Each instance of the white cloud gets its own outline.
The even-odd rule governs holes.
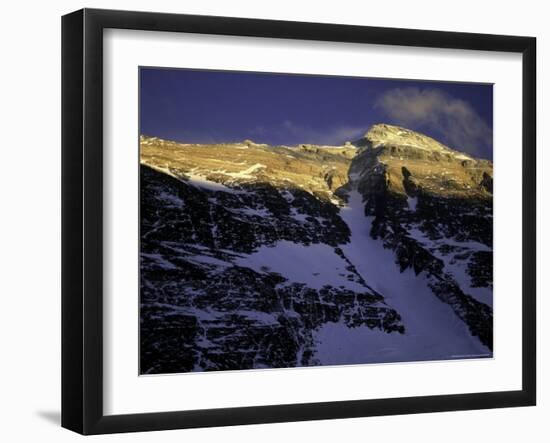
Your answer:
[[[492,158],[492,130],[471,105],[464,101],[453,97],[436,89],[421,89],[412,88],[394,89],[387,92],[376,101],[375,108],[380,109],[391,121],[386,122],[403,126],[413,130],[423,131],[424,130],[452,148],[479,156]]]

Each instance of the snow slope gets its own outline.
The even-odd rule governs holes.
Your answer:
[[[365,217],[361,194],[354,189],[349,196],[348,204],[341,209],[340,215],[348,225],[352,233],[351,242],[341,246],[344,253],[371,287],[383,294],[386,302],[398,311],[401,316],[406,329],[405,334],[389,334],[364,327],[350,328],[338,323],[327,323],[318,330],[314,338],[318,341],[316,357],[324,364],[362,363],[431,360],[489,356],[490,352],[478,339],[470,334],[466,325],[456,316],[451,307],[438,300],[426,284],[421,274],[417,277],[411,269],[401,273],[392,250],[384,249],[381,241],[372,239],[369,233],[373,217]]]
[[[262,246],[255,252],[249,255],[241,255],[234,261],[237,265],[249,268],[261,273],[272,272],[279,274],[291,282],[303,283],[310,287],[318,290],[327,285],[338,287],[343,287],[356,292],[365,292],[365,287],[356,281],[347,278],[350,276],[355,277],[345,268],[350,265],[336,254],[333,247],[325,244],[316,244],[306,245],[282,240],[271,246]]]

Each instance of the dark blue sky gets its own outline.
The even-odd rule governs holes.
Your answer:
[[[455,148],[477,156],[492,158],[493,86],[480,84],[360,78],[173,69],[140,68],[140,134],[192,143],[230,142],[248,139],[263,143],[294,145],[300,143],[336,144],[356,139],[367,131],[372,124],[382,123],[396,124],[425,133]]]

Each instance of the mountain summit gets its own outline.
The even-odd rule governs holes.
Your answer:
[[[402,127],[386,124],[374,124],[362,138],[358,140],[355,144],[361,146],[367,146],[373,148],[383,145],[392,144],[398,146],[405,146],[417,149],[428,151],[444,153],[453,153],[460,154],[432,138],[423,134]],[[465,154],[460,155],[465,156]]]
[[[364,180],[367,186],[373,186],[372,180],[382,180],[390,191],[403,195],[413,197],[419,192],[442,196],[458,198],[478,198],[485,199],[492,198],[492,162],[488,160],[478,159],[450,148],[427,136],[404,128],[383,124],[373,125],[364,137],[355,143],[361,148],[350,168],[350,176]]]

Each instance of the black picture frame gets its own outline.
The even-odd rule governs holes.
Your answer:
[[[96,434],[311,420],[525,406],[536,405],[536,38],[508,36],[264,20],[156,13],[83,9],[64,16],[62,20],[62,426],[82,434]],[[103,411],[103,307],[102,290],[103,244],[103,165],[103,87],[103,30],[109,28],[324,41],[507,52],[522,54],[523,77],[522,118],[523,243],[522,296],[522,390],[494,392],[329,402],[117,415],[105,415]]]

